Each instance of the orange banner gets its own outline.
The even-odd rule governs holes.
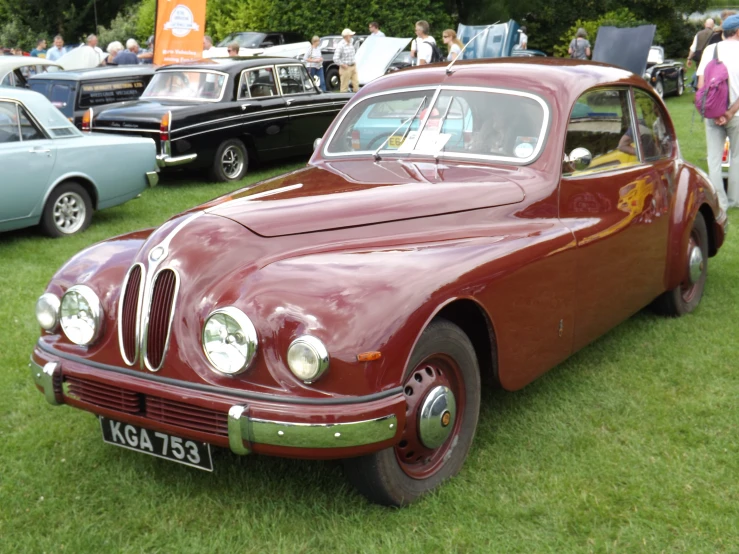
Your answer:
[[[153,64],[164,65],[202,58],[206,10],[206,0],[157,0],[157,9],[155,33],[155,46]]]

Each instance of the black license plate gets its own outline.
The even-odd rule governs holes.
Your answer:
[[[185,439],[168,434],[143,428],[136,425],[115,421],[99,415],[104,442],[139,452],[145,453],[207,471],[213,471],[213,466],[210,445],[202,442]]]

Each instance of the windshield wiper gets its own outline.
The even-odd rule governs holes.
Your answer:
[[[400,129],[405,125],[414,120],[425,103],[427,99],[427,96],[424,96],[416,110],[412,116],[401,123],[382,143],[373,154],[375,161],[380,161],[381,159],[379,153],[381,150],[394,135]],[[401,138],[400,144],[402,144],[410,130],[410,124],[404,133]]]

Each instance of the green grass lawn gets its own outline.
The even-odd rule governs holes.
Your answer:
[[[739,317],[739,238],[733,232],[718,257],[710,260],[706,294],[697,312],[679,320],[665,320],[645,312],[638,314],[519,393],[485,390],[479,429],[467,463],[458,477],[409,508],[395,511],[371,505],[344,483],[339,463],[297,461],[254,456],[241,458],[226,451],[215,452],[215,472],[210,474],[104,444],[96,418],[84,411],[49,406],[31,384],[27,364],[38,331],[33,314],[34,302],[56,269],[81,248],[116,234],[159,224],[172,215],[234,187],[171,179],[128,204],[96,214],[91,228],[80,236],[62,240],[48,240],[32,229],[0,235],[0,321],[3,325],[0,362],[0,552],[470,552],[739,552],[739,428],[736,336]],[[684,157],[705,167],[705,142],[702,122],[697,118],[691,132],[692,94],[669,100]],[[247,184],[287,168],[269,168],[249,176]]]

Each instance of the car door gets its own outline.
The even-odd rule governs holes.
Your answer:
[[[0,222],[29,217],[37,205],[45,198],[50,176],[54,165],[56,151],[52,140],[46,136],[24,107],[13,101],[0,100],[0,167],[2,167],[2,179],[0,179],[0,194],[4,200],[0,204]]]
[[[274,66],[270,65],[246,69],[241,73],[237,101],[241,106],[243,134],[250,136],[261,159],[270,159],[282,155],[289,146],[289,116],[287,112],[285,99],[280,93]]]
[[[343,105],[335,105],[329,96],[320,93],[303,64],[284,64],[277,67],[281,90],[285,100],[290,121],[290,145],[296,152],[311,152],[314,140],[322,136],[322,130],[326,130]]]
[[[577,245],[577,304],[575,318],[574,348],[579,349],[646,305],[662,292],[667,248],[666,185],[654,163],[645,159],[641,141],[634,139],[636,126],[634,122],[633,100],[629,87],[594,90],[584,94],[574,106],[569,122],[565,144],[565,158],[560,186],[560,218],[573,232]]]

